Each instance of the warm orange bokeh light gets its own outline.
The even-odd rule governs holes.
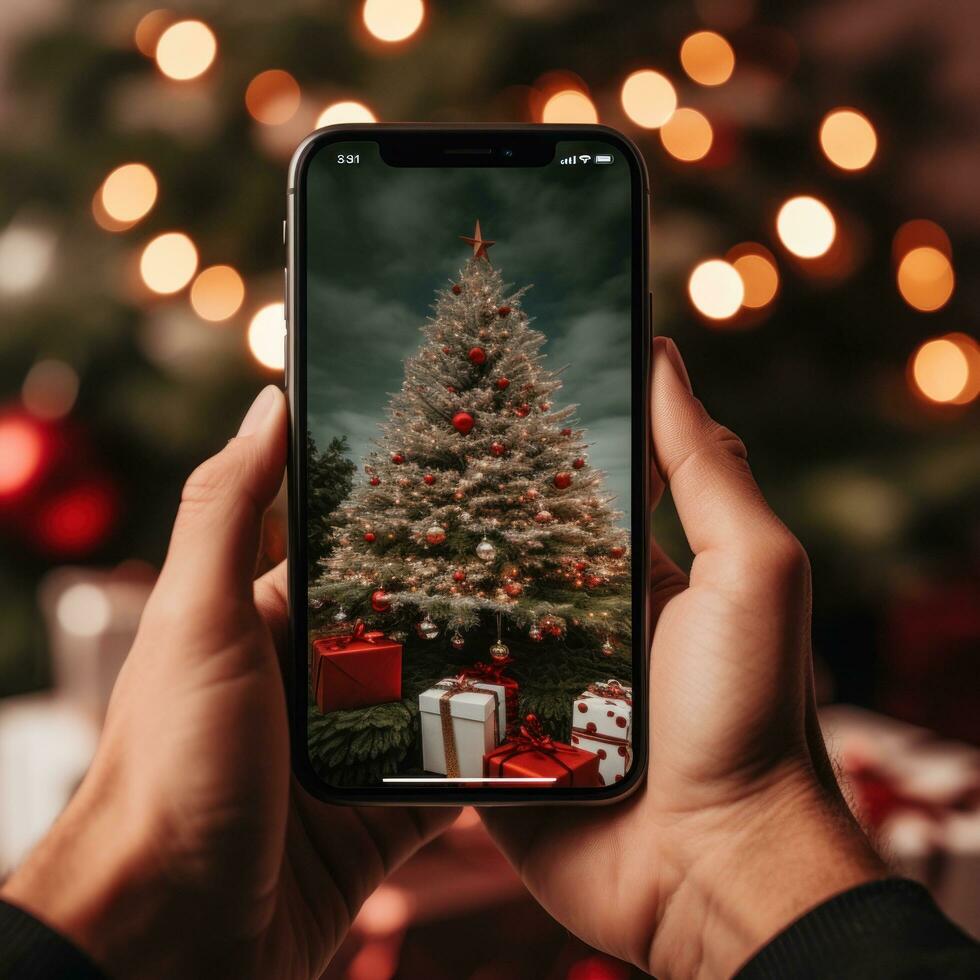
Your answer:
[[[134,31],[134,42],[140,53],[149,58],[153,58],[157,43],[164,30],[175,20],[174,12],[164,9],[157,9],[149,12],[140,19]]]
[[[262,366],[274,370],[282,370],[285,364],[283,339],[285,335],[284,306],[282,302],[274,302],[262,307],[253,315],[248,328],[248,345],[253,356]]]
[[[196,271],[198,259],[196,247],[188,236],[179,232],[169,232],[160,235],[149,242],[144,249],[140,259],[140,273],[146,286],[156,293],[165,294],[175,293],[187,285]]]
[[[404,40],[413,35],[421,26],[425,13],[424,3],[420,0],[365,0],[362,13],[363,20],[367,29],[374,37],[386,42],[396,42]]]
[[[0,496],[11,495],[23,490],[34,480],[41,468],[44,454],[44,440],[37,426],[26,419],[14,416],[0,419]]]
[[[621,101],[625,112],[632,121],[645,128],[655,129],[664,125],[677,109],[677,94],[671,82],[661,73],[646,68],[632,73],[624,82],[621,92]]]
[[[713,132],[709,121],[703,114],[693,108],[678,108],[660,129],[660,136],[665,149],[677,159],[687,162],[699,161],[709,153],[713,140]]]
[[[203,74],[211,65],[216,55],[217,45],[214,34],[206,24],[198,20],[183,20],[171,25],[159,36],[155,53],[158,66],[161,72],[168,77],[180,81],[190,80]]]
[[[948,334],[943,338],[957,345],[967,359],[969,376],[968,381],[959,395],[952,399],[951,404],[962,405],[968,404],[980,395],[980,345],[974,337],[961,332],[954,332]]]
[[[196,313],[203,319],[215,322],[225,320],[235,314],[241,306],[245,295],[244,283],[238,272],[229,265],[216,265],[203,270],[194,281],[190,294],[190,302]]]
[[[799,196],[790,199],[783,204],[778,213],[776,223],[778,236],[788,251],[801,258],[816,258],[826,253],[833,243],[836,235],[836,223],[830,209],[821,201],[811,196]]]
[[[689,295],[694,306],[704,316],[715,320],[727,319],[735,315],[742,305],[745,294],[743,282],[738,272],[732,264],[720,259],[713,259],[701,263],[692,271],[688,285]]]
[[[356,101],[342,101],[330,105],[324,109],[316,121],[315,128],[320,128],[331,125],[350,123],[369,123],[377,121],[374,113],[365,105]]]
[[[156,200],[158,189],[157,181],[149,167],[141,163],[129,163],[116,168],[106,178],[101,188],[101,204],[107,215],[116,222],[131,225],[146,215],[153,206]]]
[[[259,122],[268,125],[280,125],[290,120],[299,108],[301,97],[300,88],[294,77],[288,72],[278,69],[270,69],[255,76],[246,89],[245,102],[250,115]]]
[[[913,382],[921,394],[930,400],[939,403],[954,403],[968,386],[970,379],[970,364],[965,352],[956,342],[948,338],[938,338],[926,342],[914,353],[911,362],[911,374]]]
[[[900,293],[910,306],[924,312],[933,312],[944,306],[952,294],[955,281],[953,268],[948,258],[939,250],[931,246],[922,246],[913,249],[903,256],[897,269],[897,282]]]
[[[743,306],[752,309],[759,309],[765,307],[774,299],[779,287],[779,276],[775,260],[771,253],[761,245],[751,243],[734,249],[729,253],[728,258],[742,279],[744,290]]]
[[[935,222],[927,219],[913,219],[903,223],[895,233],[892,243],[892,257],[896,264],[909,252],[913,249],[920,246],[932,246],[952,261],[952,247],[949,237],[942,227]]]
[[[724,83],[731,77],[735,64],[735,56],[732,47],[724,37],[712,31],[699,31],[687,37],[680,48],[680,60],[685,71],[692,80],[706,86],[716,86]]]
[[[852,171],[862,169],[868,166],[874,157],[877,150],[877,136],[873,126],[866,116],[854,109],[837,109],[827,114],[821,125],[819,134],[820,144],[829,161],[842,169]]]
[[[548,98],[542,110],[542,123],[562,123],[573,124],[580,123],[593,124],[598,122],[598,114],[595,106],[591,99],[584,92],[574,89],[565,89],[555,93]]]

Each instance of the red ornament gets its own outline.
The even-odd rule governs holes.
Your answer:
[[[561,435],[564,437],[570,437],[572,434],[572,429],[567,427],[561,430]]]
[[[526,492],[526,497],[531,500],[537,499],[539,495],[539,491],[535,488],[531,487]]]
[[[442,352],[447,355],[451,354],[451,349],[449,346],[445,346],[442,348]]]
[[[585,458],[579,457],[572,461],[573,469],[582,469],[586,464]]]
[[[498,317],[502,318],[506,318],[511,312],[511,307],[508,305],[503,305],[497,308],[497,313]]]
[[[461,294],[463,288],[458,284],[453,284],[451,288],[452,293],[457,296]]]
[[[457,389],[452,385],[447,385],[446,388],[449,393],[456,393]]]
[[[590,588],[595,588],[602,584],[602,579],[598,576],[593,574],[589,575],[585,578],[586,585]]]
[[[523,587],[519,582],[509,581],[503,586],[503,590],[508,597],[515,598],[521,595],[523,591]]]
[[[550,523],[554,516],[547,510],[542,510],[535,514],[534,521],[540,524]]]
[[[563,471],[556,474],[553,481],[555,487],[560,490],[568,489],[572,482],[572,475],[567,472]]]
[[[542,413],[544,413],[550,410],[551,406],[550,402],[542,402],[539,404],[539,408]]]
[[[426,485],[430,486],[435,483],[435,476],[431,474],[425,474],[423,477],[423,481]]]
[[[527,416],[530,412],[530,407],[527,403],[523,403],[515,408],[515,414],[519,417],[523,418]]]
[[[465,497],[465,493],[461,490],[456,490],[453,495],[454,499],[458,501],[462,501]]]
[[[445,530],[441,526],[433,524],[426,532],[425,539],[428,544],[433,546],[441,544],[445,541],[446,537]]]
[[[371,531],[366,531],[363,536],[364,541],[368,543],[373,543],[376,539],[375,533]]]
[[[452,425],[460,434],[465,435],[471,431],[475,423],[474,417],[468,412],[460,411],[455,414],[452,418]]]
[[[404,463],[405,459],[404,454],[397,452],[391,454],[391,460],[393,464],[399,465]]]
[[[464,582],[466,579],[466,571],[462,569],[458,569],[453,572],[452,577],[455,582],[460,583]]]
[[[506,451],[505,445],[499,441],[493,441],[490,446],[490,450],[493,455],[499,457],[503,455]]]
[[[504,377],[500,377],[496,382],[496,386],[499,390],[503,391],[509,386],[510,382],[508,378]]]
[[[379,486],[381,482],[379,477],[375,476],[370,478],[369,482],[371,486]]]
[[[574,567],[577,572],[583,572],[587,567],[587,563],[582,560],[574,562]]]
[[[469,350],[468,356],[471,362],[475,365],[481,365],[485,363],[486,359],[486,351],[481,347],[474,347]]]
[[[621,546],[615,546],[611,548],[609,553],[612,558],[617,559],[622,558],[625,554],[625,548]]]
[[[383,589],[379,589],[372,592],[370,599],[370,603],[373,610],[378,613],[386,612],[391,608],[391,598]]]

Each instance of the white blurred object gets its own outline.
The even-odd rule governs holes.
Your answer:
[[[9,873],[48,829],[66,805],[89,765],[98,739],[98,725],[92,717],[75,705],[55,696],[40,694],[0,700],[0,878]]]
[[[56,239],[54,232],[43,224],[23,219],[16,219],[0,233],[0,292],[12,295],[27,294],[41,285],[51,270],[55,253]]]
[[[945,913],[970,934],[980,938],[980,750],[970,745],[939,739],[927,730],[848,705],[835,705],[820,709],[821,722],[831,757],[836,762],[843,787],[857,816],[870,828],[897,871],[928,886]]]
[[[54,685],[58,697],[73,704],[101,723],[116,677],[132,644],[143,608],[152,586],[151,576],[140,566],[123,566],[111,571],[66,567],[51,571],[40,584],[39,597],[47,628]]]

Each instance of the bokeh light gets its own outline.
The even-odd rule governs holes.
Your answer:
[[[725,258],[732,263],[742,280],[744,289],[743,306],[752,309],[760,309],[768,305],[776,296],[779,286],[779,275],[775,259],[771,252],[763,246],[753,242],[737,246],[731,250]]]
[[[790,199],[783,204],[778,213],[776,223],[778,236],[788,251],[801,258],[816,258],[826,253],[833,243],[836,235],[836,223],[830,210],[822,201],[810,196],[799,196]]]
[[[157,180],[149,167],[141,163],[129,163],[118,167],[107,176],[100,190],[101,203],[106,214],[115,221],[129,226],[143,218],[151,209],[156,201],[158,190]]]
[[[282,302],[274,302],[261,307],[253,316],[248,328],[248,344],[253,357],[264,367],[275,370],[282,370],[285,365],[285,352],[283,339],[285,335],[284,306]]]
[[[146,286],[156,293],[169,294],[177,292],[189,283],[197,268],[198,257],[196,248],[188,235],[178,232],[169,232],[160,235],[149,242],[144,249],[140,259],[140,273]]]
[[[952,246],[948,235],[942,227],[935,222],[928,219],[911,219],[900,226],[893,237],[892,248],[892,256],[896,266],[906,254],[916,247],[929,245],[938,250],[952,261]]]
[[[968,358],[959,344],[948,338],[937,338],[924,343],[913,353],[911,361],[911,373],[912,379],[919,392],[931,402],[948,403],[955,401],[968,385],[970,378],[970,366]]]
[[[148,12],[139,21],[134,32],[134,42],[140,53],[149,58],[153,57],[160,37],[166,28],[174,22],[175,16],[173,12],[165,9],[156,9]]]
[[[182,20],[166,28],[158,39],[155,52],[156,60],[160,71],[169,78],[180,81],[190,80],[200,76],[208,69],[214,60],[217,49],[217,44],[214,34],[206,24],[198,20]]]
[[[834,110],[826,115],[820,127],[819,137],[821,148],[830,162],[842,169],[851,171],[860,170],[868,166],[876,154],[878,141],[874,127],[866,116],[854,109],[843,108]]]
[[[300,107],[301,93],[298,83],[290,73],[280,69],[270,69],[260,73],[253,78],[246,89],[245,98],[246,107],[251,116],[259,122],[266,125],[280,125],[290,120]]]
[[[64,556],[81,556],[91,551],[102,543],[115,522],[117,510],[117,491],[102,479],[88,479],[62,491],[57,496],[41,505],[37,521],[37,535],[39,542],[49,550]]]
[[[215,322],[225,320],[234,315],[242,305],[245,293],[244,283],[241,276],[233,267],[226,265],[216,265],[205,269],[194,280],[190,293],[190,302],[196,313],[203,319]]]
[[[376,121],[375,114],[365,105],[356,101],[340,101],[327,106],[321,113],[316,121],[315,128],[320,128],[331,125],[354,123],[371,123]]]
[[[709,120],[697,110],[685,107],[676,110],[660,129],[660,136],[665,149],[676,159],[687,162],[697,161],[705,157],[711,149],[713,138],[713,132]]]
[[[724,83],[731,77],[735,64],[735,56],[732,47],[724,37],[712,31],[699,31],[688,36],[682,44],[680,51],[681,65],[692,80],[706,86],[716,86]]]
[[[598,113],[594,104],[587,94],[577,89],[564,89],[553,94],[547,99],[542,110],[542,123],[593,124],[598,122]]]
[[[15,221],[0,233],[0,292],[15,295],[26,294],[38,288],[45,280],[51,271],[54,262],[56,239],[51,229],[39,224]]]
[[[367,29],[374,37],[389,43],[402,41],[412,36],[421,26],[425,13],[424,3],[420,0],[365,0],[362,13],[364,23]]]
[[[105,591],[96,584],[81,582],[69,586],[58,598],[55,608],[55,614],[59,624],[65,631],[76,636],[87,637],[97,636],[108,628],[111,617],[111,606]]]
[[[25,377],[22,387],[21,396],[24,407],[35,417],[47,420],[54,420],[64,417],[72,408],[78,393],[79,381],[78,375],[72,366],[63,361],[55,359],[44,359],[36,362],[30,369]]]
[[[954,332],[945,335],[945,339],[957,345],[963,353],[967,361],[969,376],[968,381],[961,392],[950,403],[964,406],[980,396],[980,345],[974,337],[961,332]]]
[[[44,457],[45,440],[40,428],[29,419],[16,415],[9,415],[0,419],[0,496],[9,496],[20,492],[27,488],[39,474]]]
[[[632,121],[645,128],[655,129],[660,127],[670,119],[677,107],[677,95],[673,85],[663,74],[649,69],[642,69],[629,75],[622,86],[621,101],[625,112]]]
[[[934,312],[946,304],[953,292],[955,280],[952,264],[944,253],[932,246],[921,246],[912,249],[902,257],[897,270],[897,282],[900,293],[908,304],[919,311]]]
[[[744,300],[745,290],[741,276],[732,264],[720,259],[712,259],[701,263],[693,270],[689,279],[688,290],[692,303],[701,314],[711,319],[720,320],[730,318],[738,312]]]

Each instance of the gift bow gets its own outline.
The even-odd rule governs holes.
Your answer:
[[[626,688],[620,681],[611,678],[605,682],[597,682],[589,685],[587,689],[588,693],[601,697],[623,700],[630,705],[632,705],[631,688]]]
[[[560,752],[569,752],[574,753],[578,751],[572,747],[556,741],[548,734],[544,730],[537,716],[533,714],[528,714],[515,735],[510,739],[508,744],[512,747],[527,751],[538,751],[554,756]]]
[[[491,663],[479,662],[463,669],[458,676],[461,680],[470,678],[481,681],[502,683],[505,679],[502,672],[515,660],[509,656],[502,660]]]
[[[336,651],[346,648],[354,642],[378,643],[385,639],[383,631],[368,631],[363,620],[357,619],[350,633],[337,634],[323,638],[329,651]]]

